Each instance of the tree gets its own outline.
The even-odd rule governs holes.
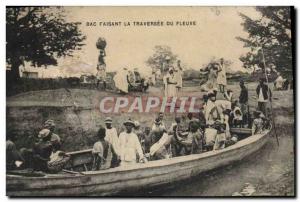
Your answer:
[[[154,54],[145,62],[153,69],[160,69],[162,73],[163,72],[167,70],[165,68],[170,65],[174,65],[174,64],[177,59],[177,55],[174,54],[169,46],[164,46],[158,45],[154,47]]]
[[[248,31],[248,38],[237,37],[237,39],[243,42],[245,47],[250,48],[250,52],[246,54],[241,56],[240,59],[242,61],[245,68],[251,68],[256,65],[264,70],[263,58],[263,54],[264,55],[266,66],[268,67],[275,64],[277,70],[281,72],[286,72],[292,70],[292,54],[291,31],[291,14],[290,7],[283,7],[277,6],[275,7],[256,7],[256,10],[261,14],[261,18],[257,20],[252,19],[244,14],[240,13],[240,15],[244,21],[242,25],[247,33]]]
[[[65,56],[72,56],[72,52],[75,50],[79,50],[84,44],[82,43],[85,39],[78,27],[79,23],[75,22],[66,22],[64,9],[60,7],[6,7],[6,61],[11,69],[12,79],[17,79],[20,77],[19,72],[19,68],[25,61],[30,62],[34,66],[39,67],[43,65],[57,65],[57,58]]]

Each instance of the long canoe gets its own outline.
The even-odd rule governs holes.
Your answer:
[[[16,197],[19,196],[110,196],[120,192],[131,192],[139,190],[142,191],[160,185],[167,184],[196,176],[204,172],[240,161],[250,155],[262,148],[268,140],[270,130],[266,130],[259,134],[251,136],[239,141],[235,144],[220,150],[205,152],[205,153],[176,157],[168,159],[153,161],[148,162],[144,164],[138,164],[126,167],[119,167],[106,170],[96,171],[71,172],[66,174],[47,174],[43,176],[23,176],[11,174],[6,174],[7,195]],[[80,158],[72,162],[78,165],[82,165],[84,160],[90,161],[89,156],[86,158]],[[82,154],[82,152],[73,152],[71,155]],[[87,155],[90,151],[84,151]]]

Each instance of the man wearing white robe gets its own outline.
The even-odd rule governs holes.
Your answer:
[[[282,90],[284,81],[285,81],[281,75],[282,74],[278,73],[278,77],[276,79],[274,83],[276,84],[276,89],[278,90]]]
[[[173,68],[170,68],[168,74],[166,76],[166,86],[167,84],[166,91],[166,97],[177,97],[177,90],[176,88],[177,82],[175,78],[174,71],[173,73]]]
[[[219,85],[220,91],[222,93],[226,92],[225,91],[225,88],[227,84],[226,71],[224,63],[224,59],[222,57],[218,66],[217,84]]]
[[[116,88],[122,92],[123,93],[128,93],[128,84],[129,86],[127,76],[128,76],[128,72],[127,68],[123,68],[122,70],[118,71],[116,75],[115,75],[113,79],[115,83]]]
[[[181,91],[180,90],[182,87],[182,75],[183,71],[182,73],[181,61],[179,59],[177,62],[177,68],[176,66],[175,71],[174,73],[177,84],[176,86],[177,90],[177,91]]]

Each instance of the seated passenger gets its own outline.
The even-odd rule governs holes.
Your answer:
[[[256,134],[260,134],[263,130],[264,123],[263,119],[264,117],[263,113],[259,111],[255,111],[254,114],[254,120],[252,126],[252,135]]]
[[[98,131],[97,135],[99,139],[94,145],[92,150],[93,158],[93,163],[92,170],[100,170],[107,169],[111,167],[112,153],[112,146],[109,142],[105,140],[106,130],[106,129],[101,127]]]
[[[156,118],[152,127],[152,131],[161,131],[166,130],[166,128],[164,124],[162,122],[160,118]]]
[[[187,139],[182,142],[185,143],[186,143],[186,155],[191,154],[198,154],[203,152],[204,140],[204,134],[200,131],[199,126],[196,122],[192,122],[190,126],[190,130],[188,134]]]
[[[219,125],[219,127],[217,129],[217,133],[214,146],[213,149],[213,150],[217,150],[225,148],[226,137],[225,132],[225,125],[223,124],[224,125]]]
[[[13,134],[8,134],[6,142],[6,169],[8,170],[12,170],[20,168],[20,167],[24,162],[24,160],[22,156],[21,156],[19,151],[18,151],[14,142],[14,139],[15,135]]]
[[[169,140],[169,136],[167,132],[165,131],[158,131],[159,135],[155,135],[158,137],[160,136],[160,138],[158,139],[156,139],[155,143],[151,146],[150,151],[150,156],[152,160],[156,160],[169,158],[168,145]]]
[[[140,123],[138,121],[134,121],[135,126],[134,127],[134,132],[138,137],[139,141],[142,142],[143,136],[143,132],[140,127]]]
[[[33,147],[32,151],[33,157],[33,169],[37,171],[41,171],[48,172],[48,161],[50,160],[50,156],[53,150],[53,147],[51,142],[51,137],[50,133],[51,133],[49,129],[44,129],[40,131],[38,136],[40,139],[40,141],[36,143]]]
[[[225,130],[226,139],[229,140],[231,138],[230,129],[229,122],[229,118],[231,110],[227,109],[223,111],[224,118]]]
[[[61,144],[57,142],[52,144],[53,148],[53,150],[50,156],[50,161],[48,161],[48,170],[53,173],[57,173],[63,169],[66,164],[67,164],[71,157],[64,152],[60,150],[61,146]]]
[[[235,106],[233,110],[233,123],[234,127],[240,127],[240,128],[242,127],[243,119],[243,115],[241,109],[237,106]]]
[[[152,136],[151,132],[150,127],[145,127],[145,128],[142,140],[141,139],[141,144],[143,149],[145,153],[149,153],[150,151],[150,147],[151,147],[153,143],[152,140]]]
[[[208,96],[209,96],[209,100],[208,100],[205,112],[206,123],[209,125],[213,125],[216,121],[222,122],[223,120],[223,115],[222,111],[224,111],[219,107],[217,106],[215,102],[216,102],[216,97],[215,93],[211,92]]]

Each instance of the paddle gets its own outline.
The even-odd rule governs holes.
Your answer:
[[[84,173],[80,172],[72,171],[63,169],[62,171],[68,173],[73,174],[77,174],[86,175]]]

